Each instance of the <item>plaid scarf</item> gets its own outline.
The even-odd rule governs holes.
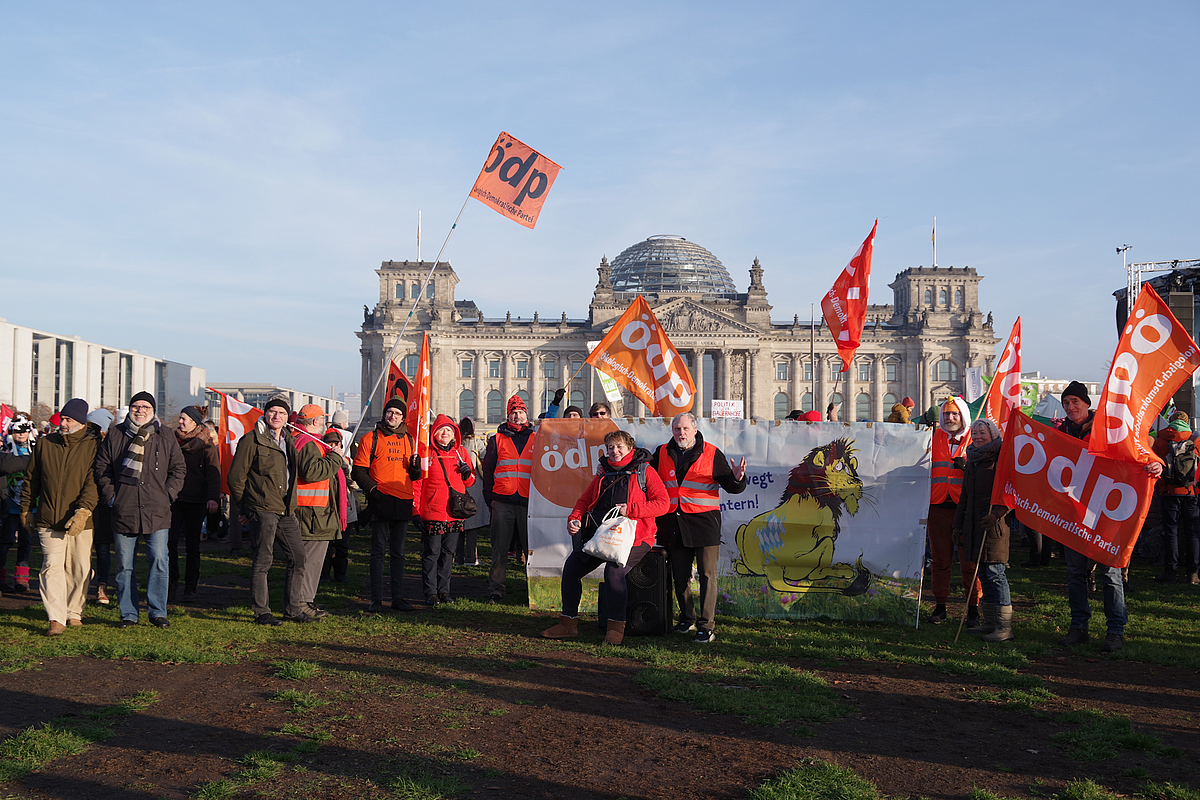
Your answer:
[[[125,433],[133,439],[126,449],[119,476],[121,484],[138,485],[141,476],[145,446],[147,438],[156,428],[156,420],[153,418],[144,425],[139,428],[130,416],[125,422]]]

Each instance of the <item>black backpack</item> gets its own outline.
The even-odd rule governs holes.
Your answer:
[[[1165,463],[1162,475],[1163,479],[1176,486],[1186,486],[1192,484],[1196,477],[1198,458],[1194,441],[1188,439],[1178,442],[1173,442],[1168,449],[1164,459]]]

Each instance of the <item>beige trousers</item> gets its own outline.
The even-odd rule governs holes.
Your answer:
[[[93,531],[88,529],[73,537],[63,532],[39,526],[38,533],[43,554],[43,564],[39,577],[40,594],[50,621],[55,621],[65,625],[69,619],[81,619],[92,574],[91,555]]]

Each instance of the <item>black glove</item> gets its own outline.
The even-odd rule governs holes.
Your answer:
[[[465,462],[460,461],[456,468],[462,478],[466,479],[471,473],[471,469],[469,465]]]
[[[412,457],[408,466],[408,472],[411,480],[419,480],[422,475],[421,459],[419,455],[415,454]]]
[[[960,456],[955,456],[952,460],[953,465],[955,469],[961,470],[965,470],[966,462],[964,457]]]
[[[566,389],[567,388],[563,387],[556,390],[553,399],[553,405],[560,405],[566,393]]]

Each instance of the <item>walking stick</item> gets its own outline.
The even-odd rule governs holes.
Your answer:
[[[982,553],[987,537],[986,530],[981,540],[979,552],[975,562],[975,568],[970,585],[966,592],[966,604],[963,615],[960,618],[960,623],[954,641],[955,645],[957,643],[963,627],[969,608],[970,594],[974,588],[974,584],[978,578],[979,566],[982,557]]]

